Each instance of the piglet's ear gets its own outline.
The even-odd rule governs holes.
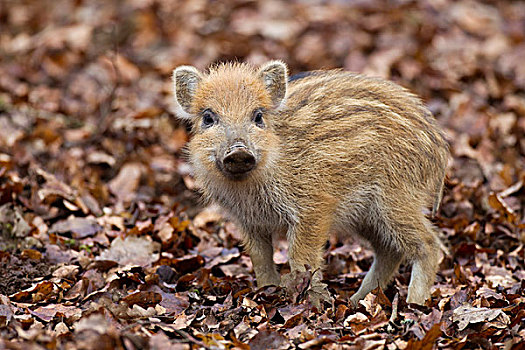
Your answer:
[[[178,66],[173,72],[173,92],[177,106],[177,114],[179,118],[188,119],[194,118],[191,114],[191,106],[193,99],[195,93],[202,78],[200,73],[194,66]]]
[[[259,69],[259,73],[262,80],[266,88],[269,92],[271,97],[272,102],[275,108],[280,108],[284,105],[286,100],[287,86],[287,68],[285,64],[281,61],[270,61],[264,65]]]

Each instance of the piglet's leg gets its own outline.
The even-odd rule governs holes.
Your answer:
[[[430,289],[434,282],[439,263],[441,253],[436,231],[428,220],[424,219],[421,230],[425,233],[421,235],[423,237],[423,241],[420,245],[418,252],[415,256],[411,257],[413,263],[410,283],[408,289],[407,302],[411,303],[422,304],[430,297]],[[423,231],[423,226],[427,230]]]
[[[293,279],[296,273],[305,271],[308,265],[313,273],[308,292],[309,297],[315,306],[320,306],[321,301],[331,301],[331,297],[325,285],[322,281],[323,253],[323,248],[327,240],[330,227],[329,215],[323,211],[319,211],[314,215],[310,215],[304,216],[298,224],[287,233],[289,245],[289,260],[291,271],[290,275],[282,277],[284,280],[289,279]]]
[[[257,286],[261,287],[269,285],[280,285],[280,276],[276,269],[273,259],[272,235],[263,229],[252,229],[249,234],[245,234],[244,245],[251,259],[257,282]]]
[[[403,254],[393,251],[388,252],[383,250],[378,250],[375,255],[373,264],[363,280],[363,281],[359,289],[350,299],[353,305],[356,306],[358,302],[366,296],[369,292],[378,287],[386,288],[392,277],[399,267],[399,266],[403,259]]]

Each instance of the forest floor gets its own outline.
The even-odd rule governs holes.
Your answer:
[[[51,1],[0,1],[0,348],[14,349],[310,349],[422,349],[439,348],[524,349],[525,339],[525,2],[515,1],[308,1],[194,0]],[[250,258],[242,251],[238,229],[213,207],[200,207],[194,181],[182,150],[190,135],[174,117],[170,73],[177,65],[190,64],[202,69],[215,62],[235,59],[259,64],[275,57],[286,61],[292,73],[323,68],[341,68],[390,79],[420,94],[446,133],[452,154],[442,206],[434,221],[449,252],[442,259],[432,296],[425,306],[406,305],[406,291],[411,269],[404,265],[389,288],[374,291],[354,309],[349,302],[373,260],[371,251],[356,242],[331,240],[327,249],[324,279],[336,301],[317,310],[304,297],[308,283],[307,274],[294,295],[287,295],[278,287],[256,288]],[[283,272],[287,270],[286,244],[278,241],[274,257]]]

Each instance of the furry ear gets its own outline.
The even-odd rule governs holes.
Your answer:
[[[202,78],[201,74],[194,66],[178,66],[173,72],[172,81],[173,79],[173,92],[177,106],[177,114],[179,118],[188,119],[193,118],[191,111],[191,106],[195,92]]]
[[[286,65],[281,61],[270,61],[260,67],[259,74],[266,88],[269,92],[271,97],[272,102],[275,108],[281,108],[285,103],[286,99],[288,74]]]

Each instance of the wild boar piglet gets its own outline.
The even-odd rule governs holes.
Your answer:
[[[239,63],[217,64],[204,73],[191,66],[180,66],[173,71],[173,85],[178,117],[189,120],[192,126],[192,138],[187,147],[195,178],[204,198],[221,206],[242,231],[245,247],[251,258],[258,285],[279,285],[281,280],[273,260],[272,236],[285,234],[289,244],[289,261],[292,272],[303,271],[307,265],[315,271],[313,281],[321,284],[324,245],[330,232],[355,235],[369,242],[374,251],[374,261],[359,289],[350,300],[355,304],[377,286],[385,288],[403,260],[412,264],[412,273],[407,296],[408,302],[423,304],[429,296],[438,266],[440,244],[436,230],[424,213],[427,207],[435,213],[440,203],[449,151],[443,135],[433,117],[418,98],[407,90],[391,82],[339,70],[308,72],[289,79],[286,65],[279,61],[270,61],[259,68]]]

